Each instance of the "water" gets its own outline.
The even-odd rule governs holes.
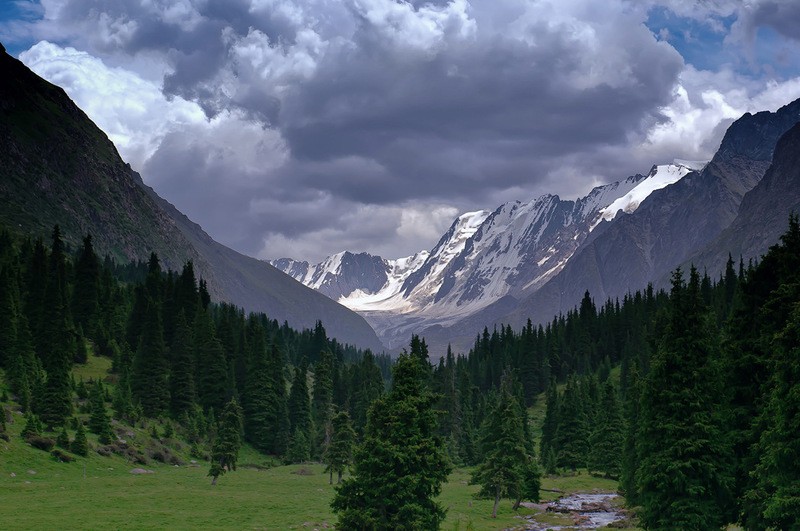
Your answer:
[[[611,504],[611,500],[618,496],[612,493],[601,493],[597,494],[576,494],[568,496],[547,504],[547,510],[573,517],[575,524],[560,526],[537,523],[529,517],[527,519],[530,525],[526,529],[531,531],[579,529],[596,529],[625,518],[625,515]]]

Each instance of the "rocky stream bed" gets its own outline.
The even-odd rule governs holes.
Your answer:
[[[554,531],[580,529],[596,529],[611,525],[617,522],[622,523],[627,517],[625,511],[611,502],[619,495],[612,493],[579,493],[563,497],[551,502],[532,506],[548,514],[564,516],[555,520],[563,520],[559,523],[539,521],[541,513],[524,517],[526,524],[521,528],[530,531],[543,531],[550,530]]]

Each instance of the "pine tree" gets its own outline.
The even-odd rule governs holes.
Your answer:
[[[208,475],[212,477],[212,485],[216,485],[218,477],[228,471],[235,471],[238,458],[238,454],[241,447],[242,412],[236,400],[232,399],[225,407],[221,416],[219,430],[213,445],[211,454],[211,466]]]
[[[573,376],[568,382],[563,395],[559,412],[559,423],[556,438],[557,458],[558,466],[575,470],[586,465],[588,450],[588,421],[577,380]]]
[[[305,443],[307,446],[310,440],[311,428],[311,420],[310,401],[307,380],[307,363],[305,358],[296,369],[288,401],[289,417],[292,436],[292,440],[297,439],[299,432],[302,432]]]
[[[546,410],[542,425],[542,435],[540,441],[540,455],[544,458],[548,457],[551,453],[555,457],[555,446],[559,421],[559,407],[560,409],[559,397],[555,380],[553,379],[548,387],[546,395]],[[557,462],[553,459],[545,464],[545,471],[549,474],[554,474],[556,470]]]
[[[606,381],[603,390],[603,396],[595,429],[590,437],[589,470],[601,472],[607,477],[618,478],[621,470],[621,458],[623,443],[623,424],[618,402],[616,389],[610,381]]]
[[[66,450],[70,450],[70,440],[65,426],[63,426],[61,431],[58,436],[56,440],[56,446]]]
[[[89,447],[85,429],[83,423],[79,421],[75,437],[70,446],[71,453],[84,457],[88,456]]]
[[[730,452],[721,425],[722,391],[719,379],[720,372],[715,363],[715,354],[719,349],[718,341],[700,297],[700,279],[693,267],[688,286],[685,286],[679,269],[674,273],[672,281],[670,318],[645,383],[640,414],[639,451],[642,457],[637,476],[642,510],[639,516],[647,529],[718,529],[724,523],[731,486],[730,468],[727,463]]]
[[[188,324],[184,312],[180,309],[177,317],[170,351],[171,357],[171,368],[169,380],[170,388],[170,410],[173,418],[180,419],[183,415],[193,411],[196,401],[194,352],[192,346],[191,330]]]
[[[150,417],[156,417],[166,412],[169,404],[168,367],[159,305],[156,300],[148,298],[146,314],[146,323],[142,330],[137,350],[133,362],[131,384],[134,400],[139,403],[145,416]]]
[[[346,411],[340,411],[333,416],[330,444],[326,447],[324,455],[324,461],[327,465],[325,471],[329,473],[329,483],[333,484],[333,474],[337,472],[337,484],[341,484],[343,471],[352,463],[352,459],[353,447],[355,443],[355,435],[349,415]]]
[[[757,484],[748,493],[748,523],[759,528],[782,529],[800,529],[800,463],[797,458],[800,447],[798,436],[800,432],[800,303],[796,303],[786,326],[773,342],[777,352],[769,402],[762,413],[764,430],[756,447],[760,457],[753,474]],[[793,291],[793,299],[798,301],[798,285],[794,284],[789,290]]]
[[[76,326],[80,326],[88,336],[94,338],[99,310],[100,264],[93,248],[91,235],[87,235],[83,241],[83,246],[75,263],[75,275],[74,290],[72,300],[72,313]]]
[[[98,439],[101,444],[109,444],[116,439],[112,430],[110,420],[106,411],[105,404],[105,394],[99,381],[92,387],[89,398],[90,409],[89,430],[98,435]]]
[[[66,302],[66,267],[63,242],[61,238],[60,228],[55,225],[52,236],[52,248],[49,262],[47,286],[45,293],[45,319],[42,325],[42,349],[41,354],[44,368],[47,374],[38,408],[42,421],[49,427],[59,426],[72,412],[70,373],[73,357],[76,351],[74,331]]]
[[[197,387],[198,401],[206,411],[213,408],[220,412],[224,407],[228,396],[228,372],[226,356],[222,344],[217,337],[213,323],[207,310],[198,307],[194,322],[194,342],[196,351],[197,367]]]
[[[638,438],[640,399],[640,387],[638,370],[635,365],[629,372],[628,383],[628,390],[625,402],[625,428],[621,460],[620,485],[621,490],[624,495],[629,506],[636,506],[639,502],[638,488],[636,480],[640,458],[637,442]]]
[[[314,456],[322,456],[330,442],[332,426],[331,419],[333,404],[333,386],[332,375],[334,367],[334,359],[329,350],[323,350],[318,361],[315,366],[314,373],[313,398],[311,406],[315,436],[314,441]]]
[[[436,434],[436,415],[433,409],[435,398],[423,383],[428,371],[418,358],[403,354],[399,357],[394,367],[394,384],[390,393],[374,402],[369,412],[363,443],[355,452],[351,477],[344,480],[337,490],[331,507],[339,516],[338,526],[348,529],[403,530],[438,529],[446,512],[435,500],[451,468],[443,441]]]
[[[495,499],[491,518],[496,518],[500,498],[507,497],[515,500],[513,509],[517,509],[521,501],[526,498],[538,501],[539,473],[532,455],[526,445],[526,439],[523,427],[524,420],[519,403],[513,394],[511,380],[506,376],[502,383],[498,397],[483,426],[482,447],[484,459],[472,476],[472,482],[481,486],[479,495]]]

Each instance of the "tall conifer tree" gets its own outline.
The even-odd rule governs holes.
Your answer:
[[[684,283],[680,270],[675,271],[672,281],[670,318],[645,383],[640,414],[639,449],[642,459],[638,472],[642,521],[647,529],[718,529],[724,523],[727,515],[732,478],[728,463],[730,452],[722,427],[722,393],[719,368],[714,361],[719,349],[718,340],[700,296],[700,280],[697,271],[692,267],[688,287]]]
[[[149,417],[156,417],[168,411],[169,403],[168,368],[166,357],[166,347],[164,342],[159,303],[148,296],[145,324],[142,329],[138,347],[133,362],[131,384],[134,400],[141,404],[143,413]]]
[[[389,394],[377,400],[371,407],[362,445],[355,452],[352,477],[345,480],[337,490],[332,506],[339,517],[339,526],[348,529],[402,530],[438,529],[445,515],[445,509],[435,500],[451,469],[443,441],[436,434],[436,415],[433,409],[435,399],[423,383],[429,371],[419,358],[404,354],[399,357],[394,367],[394,385]]]

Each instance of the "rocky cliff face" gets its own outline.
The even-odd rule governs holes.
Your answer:
[[[766,253],[771,245],[777,243],[778,239],[787,229],[789,215],[800,215],[800,123],[798,123],[782,136],[775,149],[772,163],[764,176],[754,188],[745,195],[735,219],[706,249],[691,258],[690,262],[702,264],[711,271],[722,271],[730,253],[736,261],[740,258],[747,262],[751,259],[756,259]],[[800,115],[796,120],[800,122]]]
[[[213,299],[242,306],[249,311],[262,311],[297,328],[312,328],[317,320],[322,320],[329,334],[341,341],[375,349],[383,348],[374,332],[363,318],[319,293],[304,286],[266,263],[242,255],[214,241],[199,227],[143,183],[140,177],[125,164],[108,138],[68,97],[62,89],[41,79],[2,49],[0,53],[0,216],[0,223],[14,231],[47,239],[54,224],[60,224],[66,243],[76,247],[87,232],[92,233],[96,250],[120,261],[137,259],[146,260],[151,252],[156,252],[166,267],[179,270],[185,261],[192,260],[198,273],[207,280]]]

